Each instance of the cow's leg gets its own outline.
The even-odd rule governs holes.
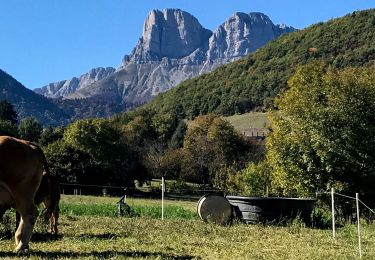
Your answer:
[[[55,209],[50,213],[49,224],[48,232],[52,234],[56,234],[57,236],[58,231],[57,224],[58,226],[59,210],[60,209]]]
[[[16,247],[15,251],[18,252],[23,250],[28,249],[28,244],[30,240],[32,233],[33,228],[35,224],[38,214],[38,210],[34,203],[32,202],[30,203],[24,203],[18,210],[21,216],[21,221],[16,232],[15,237]]]
[[[19,215],[18,211],[16,211],[16,232],[19,225],[20,224],[21,218],[20,213]]]
[[[55,232],[55,228],[54,230],[55,224],[55,218],[53,212],[52,215],[50,217],[49,221],[49,225],[48,232],[52,234],[56,233]]]
[[[58,233],[58,224],[59,212],[59,208],[55,209],[57,210],[54,210],[51,216],[50,223],[51,229],[51,233],[57,235]]]

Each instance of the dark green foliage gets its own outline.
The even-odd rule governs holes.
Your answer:
[[[188,128],[186,123],[182,120],[181,120],[178,125],[171,139],[170,146],[171,144],[171,148],[178,149],[176,148],[181,148],[183,145],[184,137]]]
[[[209,114],[205,116],[199,116],[190,124],[186,133],[182,150],[183,155],[182,159],[183,161],[181,178],[184,180],[200,183],[219,188],[226,188],[226,181],[231,168],[238,170],[244,167],[245,162],[256,160],[258,151],[255,146],[241,137],[229,123],[218,116],[213,114]]]
[[[115,114],[130,109],[126,106],[120,104],[120,101],[116,102],[109,100],[110,101],[105,100],[101,100],[96,98],[74,99],[65,99],[59,98],[50,100],[58,107],[70,116],[70,121],[75,121],[80,119],[95,118],[99,117],[103,118],[107,118]]]
[[[0,120],[0,135],[5,135],[14,137],[18,137],[18,130],[16,126],[14,125],[9,121]]]
[[[17,118],[18,116],[16,111],[15,110],[13,105],[6,100],[2,100],[1,102],[0,100],[0,135],[5,135],[14,137],[18,137],[18,132],[17,125],[18,121]]]
[[[63,127],[54,128],[50,126],[48,127],[43,129],[39,140],[39,144],[42,146],[47,146],[47,145],[60,139],[63,137],[64,129]]]
[[[12,125],[16,125],[18,122],[17,118],[18,116],[15,110],[13,105],[6,100],[2,100],[1,102],[0,100],[0,120],[7,121],[9,121]]]
[[[174,113],[157,113],[153,110],[149,109],[138,109],[138,110],[115,116],[112,121],[118,128],[123,130],[124,137],[134,149],[134,151],[144,167],[148,172],[148,176],[158,177],[165,176],[172,177],[179,176],[179,167],[177,155],[178,151],[169,146],[172,137],[176,131],[177,123],[178,122]]]
[[[19,127],[19,135],[21,139],[27,140],[33,142],[38,142],[39,139],[41,135],[43,128],[35,118],[26,118],[22,120],[21,121]]]
[[[375,27],[373,23],[375,15],[375,9],[364,11],[356,12],[354,16],[350,15],[324,23],[320,23],[303,30],[284,35],[266,45],[247,57],[240,60],[219,68],[211,73],[183,82],[173,89],[156,97],[151,103],[146,106],[155,108],[159,111],[178,111],[179,118],[192,118],[212,112],[224,115],[231,115],[257,109],[273,108],[273,99],[287,87],[287,81],[299,65],[316,60],[320,60],[339,68],[351,66],[368,66],[374,63],[375,55]]]
[[[93,167],[91,160],[90,155],[66,143],[62,139],[49,144],[44,151],[47,159],[50,170],[53,175],[58,176],[61,182],[70,183],[87,183],[86,177],[87,179],[86,173],[91,171]]]
[[[102,119],[96,119],[90,120],[89,119],[77,121],[68,127],[64,133],[63,141],[68,145],[76,149],[90,157],[90,164],[87,168],[91,170],[85,172],[84,182],[89,184],[122,185],[131,185],[134,179],[138,177],[134,175],[141,173],[134,171],[138,168],[138,162],[127,143],[122,137],[121,132],[110,123],[110,121]],[[144,178],[140,176],[142,180]]]

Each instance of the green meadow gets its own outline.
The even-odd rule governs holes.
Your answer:
[[[336,241],[332,239],[331,230],[310,229],[298,222],[282,227],[236,223],[229,226],[221,226],[210,223],[205,223],[196,216],[195,207],[195,202],[175,201],[166,201],[166,218],[162,221],[157,212],[160,212],[160,200],[128,199],[128,203],[133,210],[140,214],[135,217],[117,217],[116,212],[116,204],[118,198],[82,196],[71,196],[63,195],[61,205],[62,209],[59,228],[60,234],[56,237],[51,236],[46,233],[43,223],[38,222],[30,246],[30,250],[27,254],[18,255],[13,253],[14,245],[13,237],[7,236],[2,236],[0,242],[0,259],[7,259],[326,259],[358,259],[356,226],[350,225],[338,229]],[[375,224],[362,225],[362,239],[363,259],[375,259]],[[8,212],[6,218],[11,219],[13,212]],[[184,211],[183,215],[173,211]],[[145,208],[149,210],[140,211]]]

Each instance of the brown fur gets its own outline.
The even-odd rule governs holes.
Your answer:
[[[34,199],[42,178],[43,169],[47,169],[45,157],[41,149],[36,145],[26,141],[6,136],[0,136],[0,208],[14,207],[21,216],[21,220],[15,235],[16,252],[27,249],[35,222],[38,215],[38,210],[34,202]]]

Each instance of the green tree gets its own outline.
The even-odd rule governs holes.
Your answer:
[[[18,116],[16,111],[15,110],[13,105],[6,100],[2,100],[1,102],[0,100],[0,120],[7,121],[9,121],[12,125],[16,125],[18,122],[17,118]]]
[[[90,155],[68,144],[61,139],[49,144],[44,150],[51,173],[59,177],[61,182],[74,183],[89,183],[88,179],[93,176],[90,175],[95,168],[95,165],[93,165]]]
[[[5,135],[14,137],[18,137],[18,130],[16,126],[9,121],[5,120],[0,120],[0,135]]]
[[[39,144],[42,146],[48,146],[48,144],[52,143],[62,138],[63,137],[64,129],[63,127],[54,128],[50,126],[48,127],[43,129],[39,140]]]
[[[81,120],[77,121],[68,127],[64,133],[63,139],[68,145],[73,147],[90,156],[92,168],[85,181],[98,184],[128,185],[132,185],[134,179],[138,179],[143,180],[144,176],[139,176],[135,170],[138,168],[139,161],[136,156],[134,156],[131,149],[123,139],[120,131],[112,125],[110,121],[103,119],[95,119],[91,120]]]
[[[375,126],[375,79],[374,68],[351,68],[340,70],[325,67],[323,63],[313,63],[300,68],[288,82],[289,88],[276,102],[279,111],[271,117],[272,131],[267,140],[267,160],[273,171],[273,180],[274,186],[279,188],[279,191],[306,194],[331,187],[338,187],[344,191],[351,192],[360,192],[374,198],[373,184],[375,183]]]
[[[18,133],[17,124],[18,123],[17,118],[18,117],[13,105],[6,100],[2,100],[1,102],[0,100],[0,135],[5,135],[9,136],[18,137]]]
[[[237,194],[249,196],[269,196],[269,194],[273,194],[274,192],[272,189],[272,177],[271,170],[268,165],[266,161],[261,161],[256,163],[254,162],[249,163],[246,168],[228,175],[227,185],[229,191],[233,194]]]
[[[170,143],[170,146],[175,149],[180,148],[184,145],[183,144],[184,139],[187,129],[188,128],[186,122],[185,124],[184,120],[181,120],[177,126],[176,130],[175,131],[172,136]]]
[[[26,118],[22,120],[21,121],[19,125],[19,134],[21,138],[26,140],[34,142],[38,142],[39,139],[41,135],[43,129],[41,124],[34,118]]]

